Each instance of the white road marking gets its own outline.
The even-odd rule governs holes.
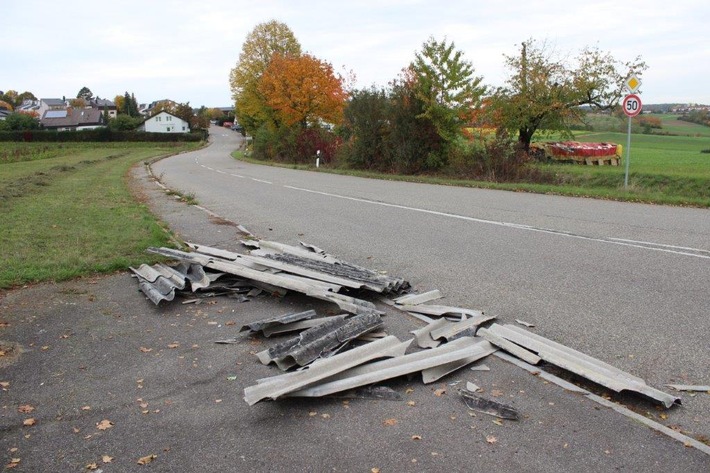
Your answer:
[[[673,246],[654,243],[614,238],[600,238],[574,234],[557,230],[534,227],[527,225],[484,219],[473,217],[395,204],[380,202],[364,199],[291,186],[285,186],[285,188],[321,195],[375,205],[423,213],[479,223],[514,228],[529,231],[552,234],[560,236],[631,247],[706,259],[710,259],[710,252],[700,249]],[[698,253],[709,253],[707,255]]]
[[[661,252],[706,259],[710,259],[710,251],[701,249],[685,247],[610,237],[601,238],[575,234],[558,230],[535,227],[527,225],[501,221],[497,221],[413,207],[370,200],[291,186],[284,184],[284,188],[346,200],[423,213],[461,220],[506,227],[579,239]],[[251,177],[250,180],[272,185],[272,182]],[[202,167],[212,171],[223,172],[201,164]],[[230,173],[232,177],[245,178],[245,176]]]

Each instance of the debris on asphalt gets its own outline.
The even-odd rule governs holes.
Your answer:
[[[519,420],[519,415],[517,410],[510,406],[488,399],[482,397],[467,389],[461,388],[459,391],[463,401],[469,409],[503,419],[512,420]]]
[[[374,313],[365,313],[345,319],[341,317],[324,319],[321,324],[302,332],[297,336],[274,346],[257,354],[260,361],[266,365],[274,361],[283,371],[296,365],[304,366],[323,356],[337,349],[349,341],[371,331],[381,328],[383,324],[381,317]]]
[[[405,280],[342,261],[319,248],[302,242],[300,247],[264,240],[247,240],[242,242],[250,251],[244,254],[192,243],[188,252],[165,248],[149,248],[150,252],[178,260],[175,266],[159,264],[131,269],[139,283],[139,287],[153,303],[173,300],[176,294],[192,294],[190,301],[217,295],[227,295],[247,300],[262,291],[280,295],[293,291],[334,303],[347,314],[319,318],[313,310],[273,317],[243,325],[239,331],[269,336],[298,331],[297,336],[256,354],[263,364],[276,363],[283,371],[295,367],[307,367],[302,372],[288,373],[265,380],[245,390],[245,398],[250,405],[264,399],[275,399],[282,396],[322,396],[354,389],[415,372],[422,372],[423,383],[431,383],[500,349],[532,367],[543,360],[617,392],[633,391],[660,402],[667,408],[681,402],[679,398],[650,387],[643,380],[586,355],[513,325],[485,324],[495,318],[473,309],[425,303],[444,297],[438,289],[417,294],[405,292],[411,287]],[[382,315],[373,302],[357,297],[368,292],[375,294],[382,301],[426,322],[425,326],[412,331],[420,351],[404,354],[412,340],[403,343],[383,331]],[[676,390],[695,391],[710,390],[708,386],[668,385]],[[517,324],[530,328],[535,325],[520,319],[514,319]],[[238,338],[215,341],[223,344],[238,343]],[[395,294],[394,299],[384,299],[384,294]],[[473,366],[473,370],[490,369],[484,366]]]
[[[490,366],[489,368],[486,364],[480,363],[478,364],[476,364],[471,367],[470,366],[470,370],[475,371],[490,371]]]
[[[249,333],[253,333],[262,332],[266,329],[270,329],[277,326],[281,326],[309,319],[316,317],[316,312],[312,310],[302,312],[286,314],[246,324],[240,327],[239,331],[242,332],[246,331]]]
[[[477,392],[481,390],[481,388],[477,385],[471,382],[467,382],[466,385],[466,389],[471,392]]]
[[[644,380],[594,358],[516,326],[510,324],[502,326],[494,324],[487,330],[491,333],[537,353],[539,358],[608,388],[616,392],[629,391],[636,392],[661,403],[667,408],[681,403],[680,398],[648,386]]]

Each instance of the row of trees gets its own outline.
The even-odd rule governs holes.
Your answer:
[[[300,45],[287,25],[273,21],[256,26],[247,37],[235,68],[230,73],[230,83],[239,121],[255,139],[254,152],[259,158],[299,161],[312,159],[317,148],[325,153],[325,160],[340,158],[351,166],[410,173],[437,171],[450,168],[475,170],[492,169],[491,155],[498,161],[521,162],[518,150],[527,151],[533,136],[544,131],[570,132],[570,124],[583,118],[585,110],[606,110],[616,106],[623,93],[623,82],[630,73],[640,75],[647,67],[639,57],[629,62],[620,62],[610,55],[595,48],[585,48],[571,61],[558,58],[546,44],[530,39],[521,44],[521,52],[505,57],[505,65],[510,74],[504,86],[497,88],[486,87],[472,65],[452,43],[429,38],[415,54],[411,63],[386,87],[373,87],[357,90],[351,87],[352,78],[336,74],[330,64],[302,51]],[[491,129],[489,133],[480,133],[483,128]]]

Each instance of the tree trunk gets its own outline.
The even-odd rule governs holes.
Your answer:
[[[530,145],[532,137],[534,132],[527,128],[520,128],[519,133],[518,142],[521,148],[527,153],[529,152]]]

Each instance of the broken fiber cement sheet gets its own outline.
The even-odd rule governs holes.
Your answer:
[[[361,365],[346,371],[342,371],[332,377],[298,390],[292,390],[287,396],[319,397],[382,381],[448,364],[464,359],[470,359],[470,363],[489,355],[497,350],[487,341],[472,337],[464,337],[436,348],[420,351],[405,355]]]
[[[667,408],[681,403],[681,399],[647,385],[644,380],[594,358],[516,326],[510,324],[502,326],[494,324],[489,328],[489,332],[510,341],[536,353],[543,360],[595,382],[616,392],[631,391],[638,393],[661,403]]]
[[[313,363],[307,369],[263,380],[256,385],[248,387],[244,390],[244,399],[250,406],[264,399],[276,399],[288,393],[299,390],[348,369],[378,358],[403,355],[411,341],[401,342],[394,336],[389,336],[381,339]]]

